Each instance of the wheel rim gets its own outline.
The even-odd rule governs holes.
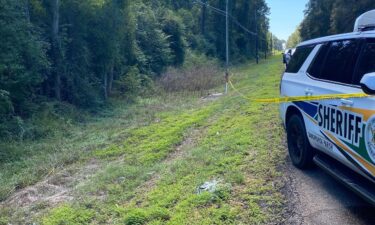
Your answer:
[[[297,124],[293,124],[291,127],[290,132],[290,145],[291,154],[294,159],[299,162],[301,159],[304,146],[304,137],[302,131],[298,125]]]

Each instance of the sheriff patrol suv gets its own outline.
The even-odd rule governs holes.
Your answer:
[[[335,98],[327,100],[290,102],[281,104],[280,113],[287,131],[287,140],[291,162],[300,169],[306,169],[314,163],[326,171],[370,202],[375,205],[375,10],[363,14],[357,19],[353,33],[325,37],[303,42],[297,48],[283,76],[281,83],[281,96],[287,97],[292,96],[309,96],[343,94],[366,93],[370,97],[360,98]]]

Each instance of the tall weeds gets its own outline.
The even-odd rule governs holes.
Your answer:
[[[203,59],[203,62],[197,62],[197,58],[191,62],[183,67],[179,68],[169,68],[162,76],[159,82],[165,91],[170,92],[181,92],[188,91],[195,92],[197,91],[203,93],[208,90],[212,89],[220,85],[223,81],[223,75],[218,64],[214,61],[207,61],[207,59]]]

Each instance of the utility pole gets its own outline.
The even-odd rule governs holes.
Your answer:
[[[273,35],[271,32],[271,55],[273,55]]]
[[[259,45],[258,34],[259,36],[258,31],[257,15],[257,11],[255,9],[255,28],[256,38],[255,36],[256,42],[256,63],[259,64]]]
[[[204,7],[203,9],[208,8],[206,9],[211,9],[215,12],[221,15],[226,17],[226,48],[226,65],[225,78],[226,82],[225,87],[225,94],[226,92],[227,94],[230,81],[229,78],[229,60],[230,56],[229,45],[229,16],[233,21],[233,22],[241,28],[246,32],[254,36],[255,36],[256,46],[256,59],[257,65],[259,62],[259,39],[258,28],[257,13],[258,13],[255,9],[255,32],[251,31],[244,26],[239,22],[232,16],[229,13],[229,0],[226,0],[226,11],[214,7],[207,4],[207,0],[195,0],[195,3],[199,4]]]
[[[265,59],[267,59],[268,47],[268,43],[267,38],[266,36],[264,43],[265,41],[265,48],[264,53]]]
[[[229,17],[228,19],[229,11],[229,0],[226,0],[226,67],[225,78],[226,82],[225,87],[225,94],[229,93],[228,92],[229,74]]]

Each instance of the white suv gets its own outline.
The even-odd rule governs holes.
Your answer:
[[[314,163],[328,172],[370,202],[375,205],[375,96],[375,78],[375,18],[375,9],[359,17],[356,23],[354,33],[325,37],[304,42],[299,45],[284,74],[281,83],[281,96],[305,96],[364,93],[369,94],[366,98],[337,99],[327,100],[291,102],[281,104],[280,113],[287,131],[287,141],[291,160],[296,167],[306,169]]]

